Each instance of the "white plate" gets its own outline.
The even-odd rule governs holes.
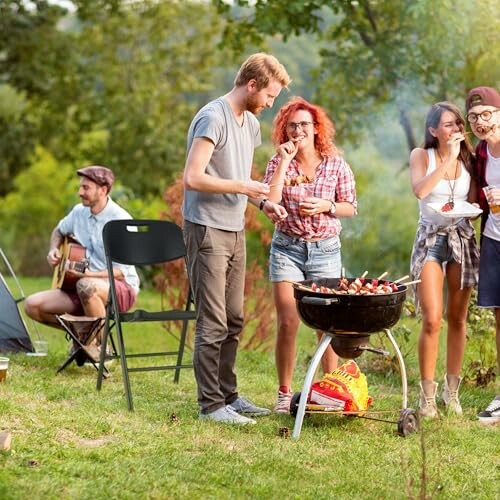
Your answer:
[[[442,208],[445,203],[428,203],[427,205],[436,212],[442,216],[448,218],[471,217],[476,217],[482,213],[481,209],[465,201],[455,201],[453,210],[443,212]]]

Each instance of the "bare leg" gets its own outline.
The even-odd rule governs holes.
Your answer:
[[[279,385],[287,387],[291,390],[292,377],[295,366],[296,350],[296,336],[299,324],[299,317],[296,308],[292,285],[284,282],[273,283],[274,298],[277,314],[277,334],[275,356]]]
[[[77,293],[80,299],[85,315],[92,317],[105,317],[106,313],[106,304],[109,292],[109,283],[107,279],[95,278],[82,278],[77,283]],[[100,344],[100,342],[102,331],[99,331],[96,336],[97,343]]]
[[[441,323],[443,298],[442,294],[443,282],[444,279],[440,263],[434,262],[425,262],[420,278],[422,282],[416,287],[422,311],[422,328],[419,339],[418,351],[419,357],[420,376],[421,380],[433,381],[435,376],[435,371],[438,353],[438,345]]]
[[[466,329],[467,309],[472,289],[471,287],[460,290],[460,265],[456,263],[452,263],[447,266],[448,295],[447,308],[446,313],[448,325],[447,346],[447,375],[454,375],[459,376],[461,371],[466,341]]]
[[[68,295],[64,291],[57,289],[52,289],[33,294],[25,299],[24,308],[27,315],[34,320],[52,327],[62,328],[55,318],[55,315],[61,315],[65,313],[74,314],[77,309],[75,305]]]
[[[321,362],[323,373],[330,373],[334,371],[338,366],[338,361],[339,357],[335,352],[330,344],[325,351],[322,357]],[[323,332],[317,330],[316,334],[319,342],[323,336]]]

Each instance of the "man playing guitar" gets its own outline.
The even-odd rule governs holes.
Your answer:
[[[77,316],[105,317],[105,306],[108,298],[109,286],[102,235],[103,226],[110,220],[132,218],[130,214],[114,202],[109,195],[114,181],[114,173],[104,166],[87,166],[76,171],[80,178],[79,196],[81,201],[58,224],[51,234],[50,247],[47,258],[50,265],[57,266],[61,260],[60,248],[66,237],[70,236],[85,248],[86,265],[81,269],[71,267],[65,273],[74,276],[75,289],[71,290],[64,287],[42,291],[29,296],[25,302],[25,311],[28,316],[37,321],[55,327],[61,327],[55,315],[69,314]],[[139,279],[134,266],[115,264],[114,273],[117,294],[121,311],[127,311],[134,304],[139,288]]]

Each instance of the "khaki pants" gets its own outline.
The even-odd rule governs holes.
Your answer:
[[[238,397],[236,372],[234,368],[239,338],[244,323],[243,304],[246,260],[245,231],[235,232],[225,231],[184,221],[184,237],[187,249],[188,271],[195,301],[197,320],[193,363],[198,389],[198,401],[202,413],[210,413],[233,402]]]

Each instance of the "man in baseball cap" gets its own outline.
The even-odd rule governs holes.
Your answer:
[[[108,186],[108,192],[111,191],[115,178],[113,173],[111,169],[103,166],[88,166],[77,170],[77,175],[85,177],[91,180],[97,184],[101,186]]]
[[[480,86],[470,90],[466,99],[467,118],[473,132],[480,141],[476,148],[475,170],[478,178],[476,196],[482,209],[480,266],[479,271],[478,298],[478,306],[493,309],[496,322],[496,335],[497,361],[500,367],[500,93],[494,87]],[[500,395],[497,395],[485,409],[478,414],[480,422],[486,424],[500,422]]]
[[[106,312],[105,308],[109,292],[109,286],[102,232],[104,226],[108,221],[118,219],[132,219],[131,215],[112,200],[109,194],[114,182],[114,174],[109,168],[101,166],[87,166],[76,171],[80,178],[79,195],[81,202],[73,207],[71,211],[60,221],[52,232],[47,260],[50,265],[54,266],[57,274],[71,274],[72,279],[59,284],[59,288],[38,292],[26,298],[25,309],[28,316],[35,320],[53,327],[61,327],[55,315],[69,314],[77,316],[105,317]],[[114,264],[114,273],[116,290],[121,312],[127,311],[134,304],[139,288],[139,279],[134,266]],[[73,269],[61,271],[60,264],[65,260],[61,252],[62,245],[66,238],[71,238],[85,248],[85,259],[89,265],[84,267],[82,272]],[[86,346],[83,359],[76,358],[83,363],[87,357],[97,363],[99,358],[98,344],[100,343],[100,331],[95,341]]]

